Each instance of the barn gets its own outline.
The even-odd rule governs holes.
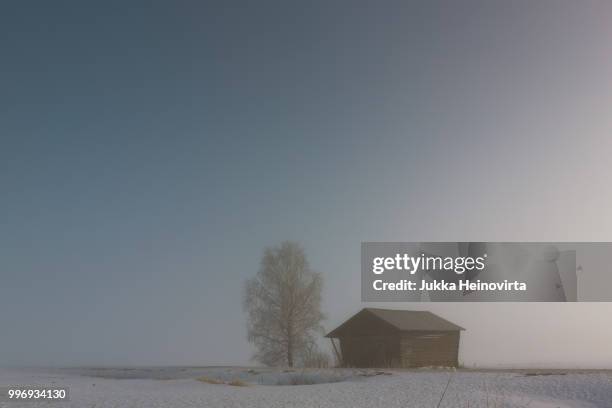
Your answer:
[[[460,338],[460,332],[464,329],[430,312],[365,308],[326,335],[331,341],[337,356],[342,365],[346,367],[391,367],[404,368],[434,366],[457,367]],[[339,351],[336,344],[335,339],[339,339]]]

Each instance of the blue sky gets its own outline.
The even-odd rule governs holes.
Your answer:
[[[243,364],[250,356],[240,298],[244,280],[256,273],[262,249],[290,238],[303,243],[313,267],[325,275],[325,305],[330,327],[362,306],[359,301],[359,249],[361,241],[494,240],[611,240],[609,169],[612,48],[609,6],[595,2],[580,5],[569,2],[356,2],[102,2],[8,2],[0,6],[0,187],[3,195],[0,204],[0,324],[5,328],[0,364]],[[555,362],[572,350],[560,349],[542,359]],[[602,303],[588,313],[609,317],[610,308]],[[490,316],[523,312],[491,306]],[[542,316],[559,316],[557,309],[545,309]],[[612,335],[591,327],[598,339]],[[453,317],[470,320],[468,312]]]

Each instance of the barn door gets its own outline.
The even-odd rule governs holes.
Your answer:
[[[401,362],[403,367],[411,367],[413,362],[413,349],[411,345],[409,344],[405,344],[403,345],[402,362]]]
[[[388,358],[388,353],[386,343],[384,339],[378,338],[375,343],[374,354],[374,360],[372,366],[381,368],[385,367],[389,365]]]

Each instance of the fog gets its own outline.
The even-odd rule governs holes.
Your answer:
[[[402,2],[381,4],[357,1],[348,6],[330,2],[230,7],[223,3],[147,5],[147,12],[136,6],[43,4],[34,11],[24,4],[3,5],[0,14],[0,44],[3,50],[3,90],[0,96],[0,328],[0,365],[58,366],[77,365],[253,365],[241,300],[245,280],[256,273],[263,249],[289,239],[302,243],[312,267],[324,274],[325,329],[331,329],[365,305],[360,302],[359,250],[361,241],[612,241],[610,164],[612,120],[608,110],[612,102],[612,30],[608,20],[612,4],[600,2]],[[431,310],[468,329],[462,334],[460,359],[465,366],[611,367],[612,363],[612,303],[555,304],[388,304],[379,307]]]

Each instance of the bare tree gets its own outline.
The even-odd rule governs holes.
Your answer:
[[[320,274],[310,270],[304,251],[296,242],[284,242],[278,247],[265,249],[261,262],[261,268],[255,277],[247,281],[243,307],[248,314],[248,338],[257,348],[254,358],[264,364],[272,366],[285,365],[292,367],[298,358],[315,346],[315,334],[322,329],[320,323],[324,317],[320,310],[322,279]]]

